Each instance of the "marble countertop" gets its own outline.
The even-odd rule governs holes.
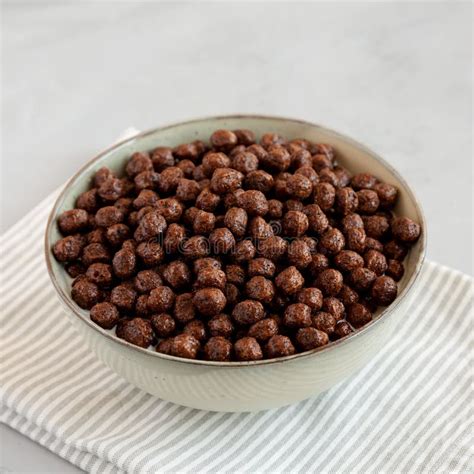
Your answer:
[[[472,226],[471,5],[467,3],[290,3],[160,4],[124,2],[11,4],[3,4],[2,206],[0,232],[4,231],[130,125],[142,130],[192,117],[233,113],[262,113],[302,118],[329,126],[362,141],[390,161],[408,179],[424,206],[429,228],[428,258],[472,274]],[[74,472],[78,470],[9,429],[2,427],[1,472]]]

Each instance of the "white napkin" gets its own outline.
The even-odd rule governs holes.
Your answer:
[[[87,349],[66,318],[50,283],[43,258],[43,235],[47,217],[57,193],[53,193],[1,237],[2,294],[1,299],[1,421],[88,472],[289,472],[474,472],[472,433],[472,323],[473,279],[458,272],[428,261],[423,269],[417,295],[390,343],[364,368],[354,376],[319,396],[289,407],[253,414],[211,413],[187,408],[165,402],[130,385],[97,360]]]

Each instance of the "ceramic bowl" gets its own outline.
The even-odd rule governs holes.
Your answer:
[[[48,270],[58,296],[65,309],[65,315],[76,328],[86,344],[100,360],[132,384],[165,400],[190,407],[207,410],[235,412],[264,410],[297,402],[322,392],[352,374],[367,363],[388,341],[398,320],[409,317],[407,307],[424,259],[426,240],[426,225],[421,207],[407,183],[389,164],[371,150],[344,135],[315,124],[293,119],[259,116],[226,116],[198,119],[163,127],[142,133],[119,143],[103,152],[89,162],[71,178],[58,198],[50,215],[46,232],[45,247]],[[87,189],[96,170],[105,165],[120,173],[125,162],[133,152],[153,149],[158,146],[172,146],[198,139],[207,141],[213,131],[221,128],[231,129],[246,128],[255,131],[258,137],[268,131],[276,132],[290,139],[303,138],[332,145],[336,149],[338,161],[352,173],[369,172],[398,188],[400,195],[396,211],[419,222],[423,229],[422,237],[410,251],[405,261],[406,273],[399,285],[399,296],[390,306],[377,314],[371,323],[347,337],[322,348],[284,358],[251,362],[236,362],[222,363],[183,359],[158,353],[150,349],[142,349],[116,337],[113,332],[104,330],[90,321],[88,312],[80,309],[70,297],[71,279],[51,254],[51,246],[60,236],[56,223],[57,216],[65,210],[72,208],[78,195]]]

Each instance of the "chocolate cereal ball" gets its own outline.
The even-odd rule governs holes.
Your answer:
[[[119,312],[117,308],[112,304],[108,302],[102,302],[95,305],[91,308],[90,315],[91,320],[95,323],[101,327],[105,329],[112,329],[117,323],[119,319]]]
[[[296,293],[301,290],[304,284],[305,280],[301,274],[295,266],[290,266],[285,269],[276,276],[275,283],[280,291],[287,295],[292,295]]]
[[[182,201],[195,201],[198,195],[200,194],[201,190],[199,183],[194,180],[187,179],[185,178],[181,178],[178,183],[176,191],[176,198]]]
[[[166,313],[161,313],[159,314],[155,314],[151,316],[150,321],[155,332],[158,337],[162,338],[166,338],[172,335],[176,328],[176,323],[172,316]]]
[[[387,269],[387,262],[385,256],[380,252],[376,250],[368,250],[364,255],[365,267],[371,270],[378,276],[382,275]]]
[[[163,271],[162,276],[171,287],[175,289],[181,288],[186,286],[191,283],[191,272],[188,266],[185,262],[179,260],[175,260],[168,264]]]
[[[257,170],[259,164],[258,159],[253,153],[247,151],[243,151],[236,154],[233,158],[232,163],[232,167],[238,171],[245,175],[253,171]]]
[[[252,240],[243,240],[236,244],[233,253],[233,257],[236,262],[240,263],[245,262],[251,260],[255,257],[256,251],[255,247],[251,241]]]
[[[219,289],[224,290],[226,283],[226,276],[225,272],[219,269],[210,267],[204,267],[197,273],[195,281],[195,286],[198,288],[214,287]]]
[[[339,298],[333,297],[327,297],[323,299],[322,310],[325,312],[330,314],[334,317],[336,321],[338,321],[344,318],[345,311],[345,307],[343,303]]]
[[[209,332],[211,336],[221,336],[225,338],[230,338],[234,331],[234,326],[231,318],[226,314],[221,313],[212,317],[208,322],[208,326]]]
[[[347,215],[353,213],[358,208],[359,204],[358,195],[352,188],[348,187],[338,188],[336,192],[336,207],[338,211],[343,215]]]
[[[125,195],[124,185],[123,181],[117,178],[110,177],[101,184],[98,189],[98,194],[100,198],[104,201],[109,202],[113,202]]]
[[[215,269],[219,270],[223,267],[221,263],[218,259],[210,257],[205,257],[195,260],[193,263],[193,270],[195,274],[198,274],[201,270],[206,269]]]
[[[218,168],[213,172],[211,180],[210,187],[211,191],[219,195],[234,191],[241,187],[244,176],[238,171],[231,168]]]
[[[188,334],[179,334],[173,338],[171,343],[170,354],[177,357],[192,359],[196,359],[200,346],[199,341],[192,336]]]
[[[196,199],[195,204],[197,208],[203,210],[207,212],[214,212],[219,204],[220,203],[220,199],[219,195],[212,193],[208,188],[204,188],[201,192]]]
[[[189,322],[184,326],[183,331],[184,334],[188,334],[192,336],[196,339],[201,343],[207,339],[206,329],[205,324],[200,320],[196,319]]]
[[[383,253],[384,246],[383,245],[379,240],[369,237],[367,237],[365,243],[365,249],[366,251],[371,250],[376,250],[379,252]]]
[[[134,234],[134,237],[137,242],[143,242],[148,241],[158,236],[164,232],[167,228],[167,224],[165,219],[157,210],[153,210],[144,215],[140,221],[138,226]]]
[[[376,278],[372,286],[371,291],[371,296],[376,304],[383,306],[386,306],[393,302],[397,295],[397,284],[391,277],[383,275]]]
[[[366,239],[367,237],[364,229],[362,228],[355,227],[346,231],[345,236],[346,248],[360,254],[364,251],[366,243]]]
[[[262,349],[256,339],[252,337],[243,337],[235,342],[234,347],[234,351],[236,360],[241,361],[246,361],[261,360],[263,357]]]
[[[387,260],[387,266],[386,275],[389,276],[398,282],[403,277],[404,273],[404,267],[402,263],[400,261],[392,259]]]
[[[89,213],[94,213],[97,209],[99,205],[99,200],[98,198],[97,189],[93,188],[80,194],[76,200],[75,207],[79,209],[83,209]]]
[[[293,265],[299,269],[303,269],[307,267],[311,263],[312,259],[312,255],[310,250],[308,246],[304,240],[298,240],[295,240],[289,244],[287,254],[288,260],[291,265]]]
[[[159,199],[158,195],[152,190],[148,189],[143,189],[133,201],[133,207],[136,209],[140,209],[149,206],[155,206]]]
[[[235,207],[231,207],[226,213],[224,219],[224,223],[227,228],[232,232],[235,237],[242,237],[245,235],[248,221],[248,217],[247,213],[244,209]]]
[[[232,347],[232,343],[227,339],[223,337],[219,336],[212,336],[207,342],[204,347],[204,355],[206,360],[212,361],[223,362],[231,360]]]
[[[351,183],[352,187],[356,190],[367,189],[373,189],[378,182],[375,176],[368,173],[360,173],[352,176]]]
[[[379,208],[380,202],[377,192],[373,190],[363,189],[357,192],[358,202],[358,211],[364,214],[372,214],[376,212]]]
[[[186,237],[186,233],[185,229],[181,224],[173,223],[169,225],[166,231],[166,234],[163,242],[163,246],[166,253],[173,254],[181,252],[183,243],[184,243]]]
[[[73,284],[71,292],[72,299],[83,309],[90,309],[99,302],[101,295],[100,291],[97,285],[85,278],[79,280]]]
[[[173,312],[173,315],[176,321],[183,324],[188,322],[194,319],[196,315],[195,308],[193,302],[193,293],[184,293],[176,296],[175,301]]]
[[[329,268],[329,260],[327,256],[321,253],[316,253],[312,255],[312,260],[308,268],[311,275],[316,276],[324,270],[328,268]]]
[[[265,347],[265,351],[268,358],[273,358],[289,356],[295,354],[295,349],[289,337],[282,335],[273,335],[268,341]]]
[[[365,291],[369,289],[377,277],[377,275],[371,270],[367,268],[363,268],[359,267],[352,271],[349,278],[352,285],[355,289],[361,291]]]
[[[103,245],[99,243],[92,243],[83,248],[81,259],[84,265],[89,266],[95,263],[110,263],[110,254],[107,248]]]
[[[153,330],[150,321],[140,318],[134,318],[130,320],[124,320],[117,329],[117,336],[133,344],[146,349],[151,343],[153,339]]]
[[[225,284],[224,293],[227,300],[227,304],[230,306],[234,306],[240,299],[240,295],[241,293],[237,286],[233,284],[229,283]]]
[[[251,219],[248,228],[248,236],[255,240],[264,240],[274,235],[272,226],[266,222],[264,218],[258,216]]]
[[[202,163],[203,171],[206,176],[211,177],[214,171],[219,168],[230,168],[231,161],[229,157],[223,153],[216,153],[208,152],[203,158]]]
[[[57,241],[53,246],[53,253],[56,259],[60,262],[70,262],[78,259],[84,246],[84,241],[81,236],[77,235],[69,236],[64,238]]]
[[[248,215],[253,216],[264,216],[268,211],[268,204],[267,200],[265,196],[262,191],[256,190],[248,190],[241,193],[238,199],[238,203],[240,207],[246,211]]]
[[[281,201],[274,199],[270,199],[272,200],[268,200],[268,212],[267,217],[273,219],[280,219],[283,215],[283,204]]]
[[[402,242],[407,243],[413,243],[419,238],[421,231],[420,225],[410,219],[406,217],[395,217],[392,222],[391,227],[392,232],[395,238]]]
[[[312,322],[311,315],[311,308],[304,304],[300,303],[296,303],[290,305],[285,309],[283,321],[284,325],[290,328],[296,328],[307,327],[311,326]]]
[[[390,229],[390,225],[388,220],[386,217],[378,215],[374,215],[372,216],[366,216],[363,218],[365,231],[368,237],[371,237],[379,240],[385,236]]]
[[[336,296],[342,288],[343,281],[343,277],[341,273],[334,269],[326,269],[321,272],[318,276],[315,283],[318,288],[320,288],[323,293],[328,296]]]
[[[58,225],[60,230],[63,235],[67,235],[76,233],[86,229],[88,226],[89,220],[89,216],[86,210],[80,209],[71,209],[73,210],[64,211],[58,218]]]
[[[329,226],[329,222],[326,215],[322,210],[319,205],[315,204],[311,204],[306,206],[303,211],[306,215],[308,219],[308,227],[310,231],[315,233],[319,235],[325,232]]]
[[[106,287],[110,286],[113,280],[113,275],[112,268],[109,264],[99,263],[95,263],[90,265],[86,272],[86,276],[88,280],[100,287]]]
[[[233,132],[236,136],[239,144],[242,145],[249,146],[255,143],[255,135],[253,131],[246,129],[239,129],[237,130],[233,130]]]
[[[136,266],[136,257],[135,252],[129,249],[125,248],[118,251],[114,256],[112,262],[114,273],[118,278],[123,279],[127,279],[131,277],[135,274]]]
[[[186,240],[184,240],[181,246],[182,252],[184,256],[190,259],[197,259],[205,257],[209,254],[210,248],[210,243],[205,237],[200,235],[196,235]]]
[[[259,159],[262,167],[272,172],[279,172],[286,171],[290,167],[291,161],[291,156],[285,148],[281,146],[275,145],[267,148],[268,154],[264,157]]]
[[[137,297],[137,293],[130,285],[126,284],[122,284],[113,288],[111,292],[110,301],[112,303],[122,312],[127,313],[133,311]]]
[[[266,239],[261,242],[259,242],[258,249],[260,256],[261,256],[275,262],[283,258],[287,251],[288,246],[288,242],[282,238],[278,236],[273,236]]]
[[[138,272],[134,279],[134,286],[136,290],[140,293],[149,293],[153,289],[162,286],[162,280],[160,275],[156,271],[152,270],[143,270]]]
[[[235,244],[235,239],[233,235],[229,229],[225,228],[218,228],[211,233],[209,237],[209,243],[214,254],[226,254],[230,252],[234,248]]]
[[[243,267],[239,265],[227,265],[225,269],[226,276],[227,282],[235,285],[240,286],[244,284],[246,276],[246,273]]]
[[[193,303],[198,312],[204,316],[213,316],[218,314],[222,312],[226,305],[226,299],[224,293],[220,290],[216,288],[204,288],[196,291],[193,297]]]
[[[350,324],[355,328],[359,328],[363,326],[372,320],[372,315],[368,308],[364,305],[359,303],[355,303],[348,307],[347,315],[347,319]]]
[[[353,251],[349,250],[343,250],[337,254],[334,258],[334,262],[337,267],[342,271],[349,272],[357,268],[364,266],[364,259],[357,253]]]
[[[334,331],[332,335],[333,339],[337,340],[349,335],[353,332],[352,329],[349,324],[345,321],[341,321],[336,324]]]
[[[304,351],[308,351],[328,344],[329,340],[328,335],[324,332],[317,329],[313,327],[306,327],[298,330],[296,337],[296,341],[299,347]]]
[[[331,183],[321,182],[314,185],[314,203],[318,205],[324,211],[328,211],[334,206],[336,197],[336,192],[335,188]]]
[[[274,184],[274,179],[272,175],[262,170],[256,170],[248,173],[245,178],[244,184],[247,190],[255,190],[259,191],[263,193],[267,193],[273,188]]]
[[[266,258],[254,258],[248,262],[248,277],[261,276],[271,278],[275,275],[276,267],[274,263],[270,260]]]
[[[343,284],[340,292],[339,292],[337,297],[344,306],[347,306],[351,304],[355,303],[359,301],[359,295],[356,290],[345,284]]]
[[[312,327],[313,327],[329,335],[330,335],[334,332],[336,324],[336,319],[331,313],[320,311],[312,316]]]
[[[323,296],[321,291],[317,288],[312,287],[310,288],[304,288],[297,293],[296,298],[297,302],[305,305],[309,307],[312,312],[317,311],[322,307],[323,300]]]
[[[246,325],[253,324],[260,320],[264,318],[264,308],[261,302],[254,300],[247,299],[236,304],[232,312],[232,316],[235,321],[239,324]]]
[[[106,233],[106,238],[109,243],[114,247],[118,247],[123,244],[125,240],[129,239],[130,235],[130,228],[124,224],[119,223],[111,226],[107,228]]]
[[[253,276],[246,284],[246,292],[248,297],[255,300],[259,301],[263,303],[270,303],[275,295],[275,289],[274,285],[272,281],[262,276]]]
[[[386,257],[400,261],[404,259],[408,252],[407,246],[394,240],[391,240],[384,245],[383,253],[387,256]]]
[[[159,243],[155,242],[143,242],[138,245],[136,249],[136,253],[143,265],[147,267],[152,267],[157,265],[163,260],[164,256],[164,252],[162,248]]]
[[[149,295],[148,302],[148,307],[151,313],[165,313],[171,310],[173,306],[175,299],[175,295],[171,288],[164,286],[159,286],[151,290]]]
[[[220,129],[215,131],[210,138],[211,143],[215,148],[220,149],[229,149],[238,144],[238,139],[235,133],[229,130]]]
[[[295,198],[303,200],[309,197],[313,190],[313,184],[309,178],[300,173],[289,176],[287,183],[287,191],[289,195]]]
[[[283,229],[286,235],[291,237],[295,237],[302,236],[308,230],[309,224],[308,217],[303,212],[299,211],[289,211],[284,215],[282,225],[283,223]]]
[[[354,213],[344,216],[341,220],[342,229],[344,233],[348,233],[350,231],[355,228],[363,229],[364,227],[364,223],[360,215],[355,213]]]
[[[147,171],[153,171],[153,164],[151,159],[148,153],[144,152],[135,152],[131,157],[126,166],[125,170],[128,176],[133,177],[142,172]]]
[[[135,305],[135,312],[136,316],[146,318],[148,318],[149,314],[148,305],[148,295],[144,294],[138,296]]]
[[[381,209],[391,209],[395,206],[398,196],[398,191],[396,187],[387,183],[376,183],[372,189],[377,193],[379,200]]]
[[[193,173],[196,166],[191,160],[187,159],[184,159],[179,161],[176,165],[176,166],[182,170],[186,178],[190,179],[193,178]]]
[[[174,159],[171,147],[159,147],[152,151],[151,159],[155,170],[158,171],[162,171],[164,168],[169,167],[174,165]]]
[[[345,240],[344,236],[340,230],[336,228],[330,228],[324,232],[320,239],[319,246],[321,252],[330,255],[335,255],[342,251],[345,245]]]
[[[266,318],[255,323],[250,327],[248,332],[248,336],[253,337],[260,342],[264,342],[266,341],[278,333],[278,324],[275,319],[270,318]]]
[[[72,262],[65,265],[65,269],[68,274],[71,278],[75,278],[85,273],[86,270],[83,264],[79,262]]]

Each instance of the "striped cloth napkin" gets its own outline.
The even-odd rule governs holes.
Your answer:
[[[43,255],[43,237],[47,216],[58,193],[54,193],[1,237],[2,294],[1,299],[1,421],[7,424],[85,471],[101,473],[114,472],[146,473],[155,472],[361,472],[474,472],[472,428],[473,281],[470,277],[431,262],[426,263],[412,304],[390,343],[364,368],[352,377],[319,396],[285,408],[252,414],[213,413],[191,409],[165,402],[130,385],[97,360],[85,347],[65,316],[48,278]]]

